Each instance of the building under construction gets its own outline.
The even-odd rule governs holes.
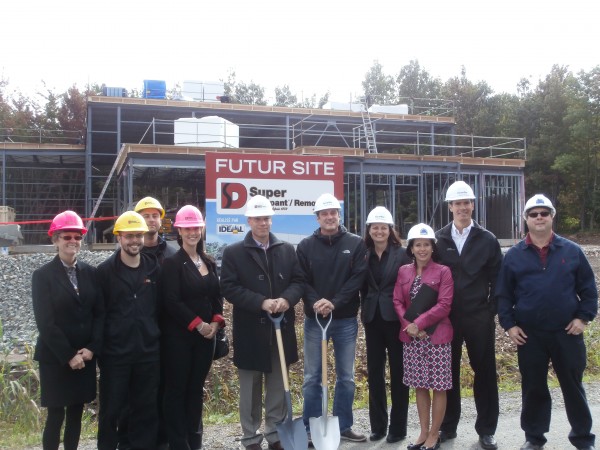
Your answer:
[[[344,158],[344,223],[351,231],[362,235],[367,214],[375,205],[383,205],[390,209],[402,234],[414,223],[427,222],[436,230],[451,220],[444,199],[446,187],[459,178],[472,185],[477,196],[474,218],[502,239],[517,239],[522,233],[521,209],[524,203],[524,168],[526,156],[525,140],[520,138],[467,136],[456,135],[452,102],[415,99],[397,109],[368,107],[364,104],[331,104],[321,109],[311,109],[247,105],[210,101],[133,98],[109,95],[89,97],[87,127],[83,135],[60,136],[1,130],[0,204],[14,208],[26,244],[47,243],[47,224],[34,222],[48,220],[61,211],[71,208],[87,218],[98,219],[90,223],[90,242],[108,241],[113,221],[100,219],[114,217],[130,207],[139,198],[149,195],[159,198],[171,216],[184,204],[192,203],[203,209],[205,202],[205,153],[216,151],[275,154],[336,155]],[[215,132],[197,132],[199,124]]]

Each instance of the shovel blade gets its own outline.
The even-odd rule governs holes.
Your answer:
[[[331,417],[324,417],[310,418],[309,421],[312,442],[316,450],[337,450],[340,444],[340,438],[339,421],[337,416],[333,416]]]
[[[293,421],[286,418],[282,423],[276,425],[279,439],[284,449],[288,450],[308,450],[308,439],[306,429],[302,418],[293,419]]]

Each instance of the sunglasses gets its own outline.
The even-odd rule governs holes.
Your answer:
[[[73,239],[77,241],[80,241],[84,238],[80,235],[74,235],[76,236],[67,235],[61,235],[60,238],[66,241],[69,241]]]
[[[544,217],[544,218],[549,216],[551,212],[547,211],[543,211],[541,212],[532,212],[528,213],[528,217],[532,218],[536,218],[539,216]]]

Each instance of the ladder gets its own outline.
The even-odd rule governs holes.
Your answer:
[[[361,97],[361,102],[362,106],[361,111],[361,116],[362,118],[364,131],[367,150],[368,153],[378,153],[377,149],[375,133],[374,133],[372,121],[368,110],[367,97]]]

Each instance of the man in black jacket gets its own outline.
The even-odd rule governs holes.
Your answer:
[[[501,249],[495,236],[472,220],[475,196],[471,187],[462,181],[457,181],[447,188],[446,200],[453,215],[453,221],[436,233],[440,263],[451,268],[454,281],[454,295],[450,317],[454,331],[452,346],[452,388],[447,394],[447,407],[440,433],[441,441],[456,438],[456,431],[461,414],[460,381],[460,370],[463,342],[466,346],[470,363],[474,373],[474,397],[477,414],[475,429],[479,436],[479,443],[483,449],[497,449],[497,444],[494,435],[496,430],[499,413],[499,404],[495,355],[495,322],[496,306],[493,295],[496,281],[502,259]]]
[[[159,275],[159,264],[154,256],[141,253],[145,233],[148,229],[142,217],[133,211],[126,211],[117,220],[113,229],[121,248],[97,267],[97,274],[102,293],[106,317],[104,330],[103,349],[99,362],[100,370],[100,406],[98,432],[98,450],[115,450],[118,443],[118,423],[123,409],[127,407],[130,412],[128,424],[128,439],[132,449],[153,449],[156,444],[157,416],[157,392],[159,376],[159,341],[160,333],[157,320],[158,298],[157,282]]]
[[[340,435],[341,439],[357,442],[365,442],[367,437],[352,430],[353,420],[352,409],[355,391],[354,374],[355,351],[358,328],[357,314],[360,305],[359,292],[367,274],[366,245],[360,237],[348,232],[340,223],[341,204],[332,194],[322,194],[316,201],[314,209],[319,227],[312,235],[302,240],[297,247],[297,255],[306,279],[303,301],[305,314],[304,331],[304,380],[303,389],[304,401],[303,420],[307,427],[309,423],[309,418],[322,416],[327,413],[322,408],[321,349],[322,332],[317,323],[316,314],[322,319],[333,313],[333,319],[327,330],[327,338],[332,340],[335,354],[336,380],[334,398],[333,415],[339,417]]]
[[[160,202],[156,199],[152,197],[145,197],[138,201],[134,209],[137,212],[143,217],[149,230],[145,233],[144,240],[144,246],[141,252],[154,254],[157,258],[160,264],[167,258],[175,254],[178,249],[168,245],[167,241],[160,236],[159,231],[162,225],[162,220],[165,215],[165,211]]]
[[[170,246],[164,238],[160,236],[159,232],[162,225],[162,220],[165,215],[165,211],[160,202],[154,198],[149,196],[143,198],[137,202],[134,211],[138,213],[143,217],[148,229],[144,236],[144,245],[141,252],[154,255],[157,259],[161,266],[165,259],[175,254],[178,250],[174,246]],[[164,373],[165,369],[164,364],[161,364],[161,370],[157,401],[159,422],[157,436],[157,450],[166,450],[168,447],[168,442],[163,411],[164,383],[165,377]],[[128,411],[124,411],[122,419],[119,424],[119,450],[127,450],[131,448],[127,441],[127,423]],[[159,311],[159,325],[162,327],[161,319],[162,313]],[[161,352],[161,362],[165,359],[164,352]]]
[[[263,434],[268,442],[268,449],[282,450],[275,425],[285,419],[286,411],[283,382],[274,326],[268,315],[284,314],[281,330],[287,367],[298,360],[297,345],[294,326],[295,320],[294,306],[299,302],[303,291],[303,277],[292,245],[280,240],[270,232],[273,212],[270,200],[258,194],[248,201],[245,214],[250,228],[243,241],[228,245],[223,252],[221,275],[221,295],[233,305],[232,327],[234,356],[233,361],[238,370],[240,387],[239,412],[243,432],[242,443],[247,450],[261,450],[262,435],[257,433],[262,421],[262,398],[263,380],[265,387],[265,428]]]

